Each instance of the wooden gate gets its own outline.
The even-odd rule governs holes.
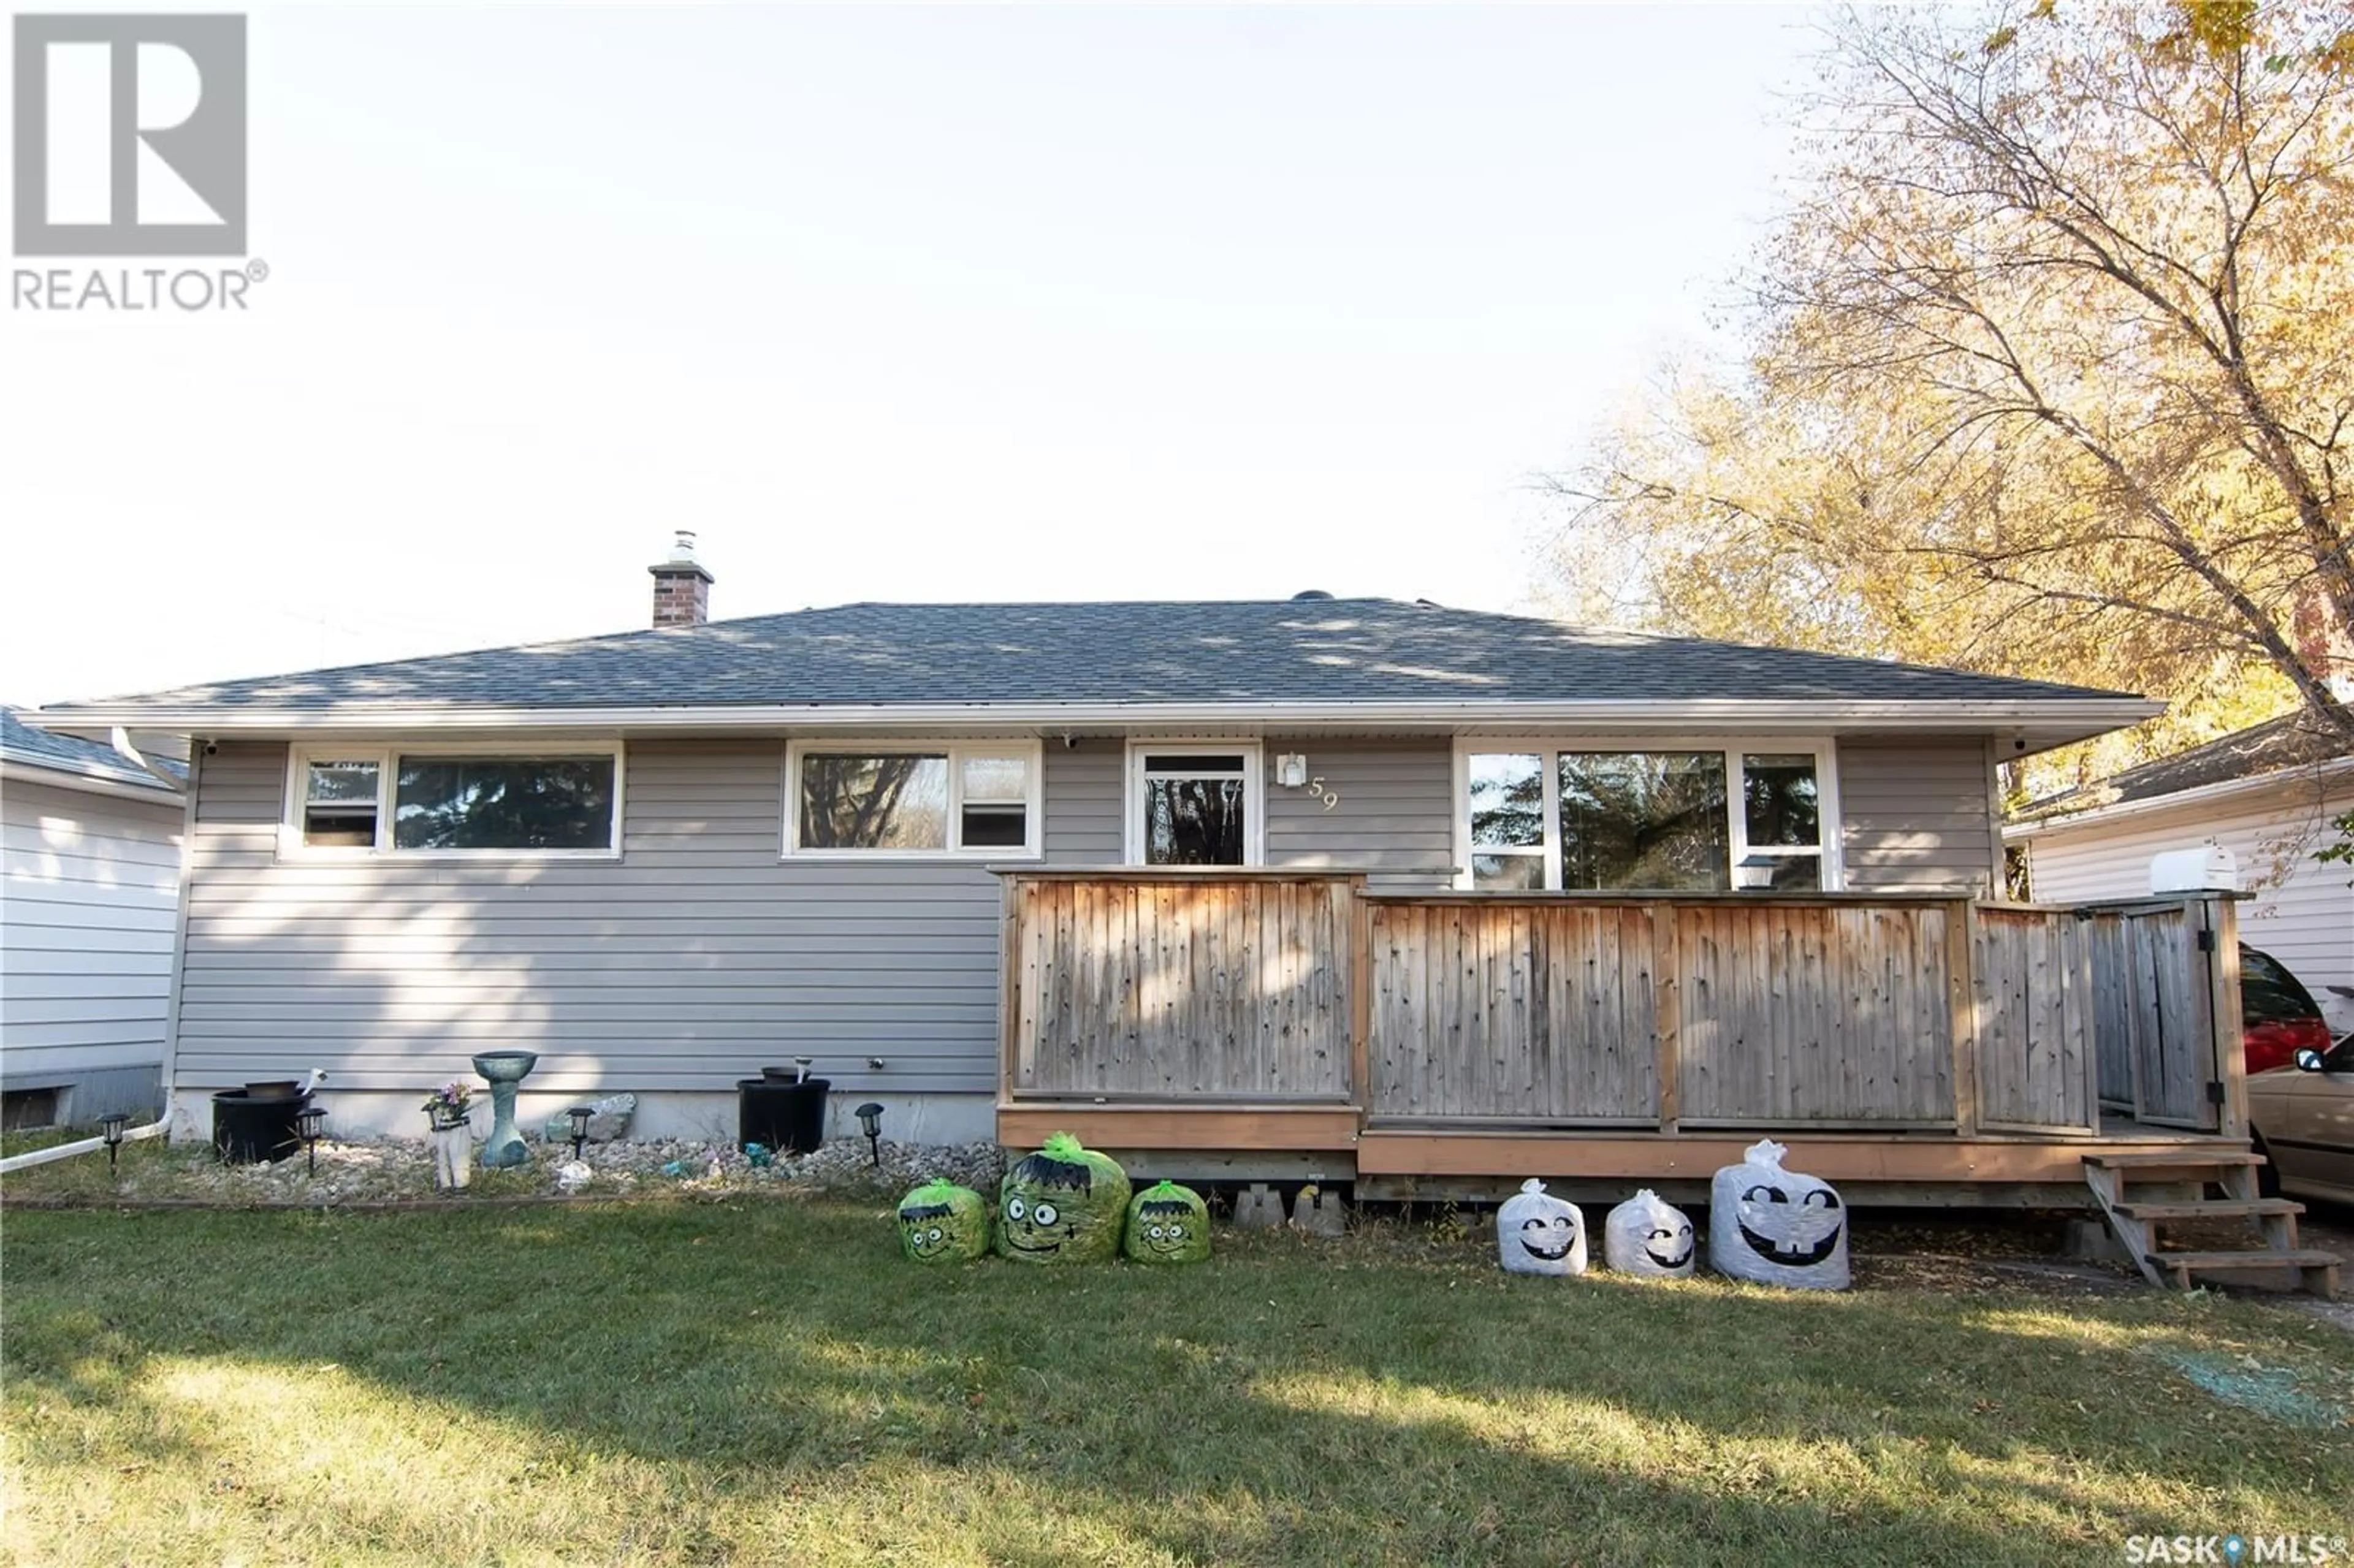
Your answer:
[[[2196,898],[2086,906],[2076,913],[2084,922],[2091,955],[2100,1102],[2143,1122],[2209,1131],[2219,1128],[2222,1079],[2217,1051],[2225,1043],[2237,1049],[2238,1020],[2217,1020],[2213,1012],[2218,908],[2229,914],[2229,904]]]

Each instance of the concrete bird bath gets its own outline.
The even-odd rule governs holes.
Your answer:
[[[528,1149],[515,1124],[515,1109],[518,1084],[536,1066],[536,1053],[522,1051],[493,1051],[474,1055],[472,1060],[476,1073],[490,1084],[493,1111],[493,1124],[480,1160],[485,1168],[506,1168],[528,1163]]]

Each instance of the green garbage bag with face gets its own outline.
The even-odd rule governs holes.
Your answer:
[[[1209,1216],[1205,1202],[1190,1188],[1164,1181],[1137,1193],[1129,1205],[1121,1250],[1129,1259],[1146,1264],[1183,1264],[1205,1261],[1210,1255]]]
[[[904,1250],[909,1258],[919,1263],[958,1262],[981,1257],[989,1249],[990,1229],[987,1201],[977,1192],[943,1179],[936,1179],[909,1192],[901,1201],[897,1212]]]
[[[996,1251],[1009,1259],[1035,1263],[1107,1261],[1117,1255],[1132,1187],[1123,1169],[1107,1155],[1083,1148],[1074,1136],[1059,1133],[1050,1136],[1042,1149],[1013,1165],[1002,1181],[997,1220]]]

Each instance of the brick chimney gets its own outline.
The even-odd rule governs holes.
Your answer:
[[[695,558],[695,535],[692,530],[679,529],[669,559],[649,567],[654,580],[652,625],[656,629],[697,625],[708,620],[708,590],[715,578]]]

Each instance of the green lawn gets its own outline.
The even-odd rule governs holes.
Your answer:
[[[2281,1307],[2145,1292],[2092,1299],[1895,1287],[1810,1297],[1702,1282],[1506,1279],[1488,1264],[1482,1230],[1379,1225],[1340,1245],[1220,1233],[1221,1255],[1198,1270],[1027,1269],[994,1261],[936,1272],[904,1265],[879,1204],[737,1201],[406,1213],[8,1212],[1,1241],[7,1552],[24,1563],[779,1562],[934,1563],[2120,1562],[2133,1532],[2354,1534],[2354,1337]]]

